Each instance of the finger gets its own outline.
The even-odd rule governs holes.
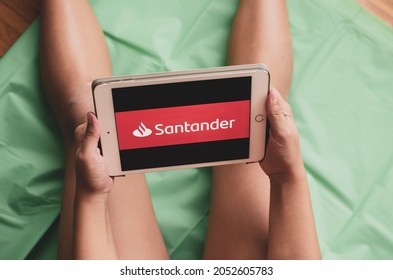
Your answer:
[[[91,112],[87,113],[87,118],[88,120],[84,136],[83,145],[82,149],[86,152],[88,152],[95,153],[97,149],[100,136],[100,131],[98,121],[95,115]]]
[[[266,105],[266,110],[268,119],[272,128],[274,129],[278,129],[283,126],[286,119],[290,114],[287,109],[285,105],[286,103],[279,93],[276,89],[272,88],[269,93],[268,98]]]
[[[82,145],[85,135],[85,134],[87,123],[84,123],[80,125],[75,129],[74,135],[74,139],[77,147],[80,147]]]

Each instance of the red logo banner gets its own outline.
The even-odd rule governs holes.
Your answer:
[[[152,147],[215,141],[245,138],[249,137],[250,100],[238,101],[174,107],[131,111],[117,112],[115,115],[120,150],[144,148]]]

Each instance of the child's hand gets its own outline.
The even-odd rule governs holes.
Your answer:
[[[270,178],[279,176],[290,177],[297,176],[299,172],[303,172],[304,168],[300,149],[298,133],[289,104],[285,101],[277,90],[272,88],[269,93],[266,104],[267,117],[270,123],[270,134],[267,146],[266,155],[264,160],[260,162],[261,166],[265,172]]]
[[[98,121],[96,117],[93,113],[89,112],[87,115],[88,122],[77,127],[75,131],[76,148],[75,155],[75,160],[77,187],[77,191],[89,194],[105,194],[111,191],[113,184],[113,179],[109,176],[107,166],[103,157],[101,156],[100,151],[97,147],[100,135],[100,131]]]

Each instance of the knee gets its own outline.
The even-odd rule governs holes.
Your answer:
[[[64,140],[69,143],[74,143],[74,136],[75,130],[78,126],[87,121],[87,112],[95,110],[91,102],[87,102],[84,100],[72,98],[61,104],[61,106],[56,106],[58,111],[55,114],[63,135]]]

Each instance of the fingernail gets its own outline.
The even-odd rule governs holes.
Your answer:
[[[271,100],[271,101],[274,105],[277,101],[277,93],[275,89],[271,89],[270,93],[269,93]]]
[[[93,114],[95,113],[91,112],[88,112],[87,115],[87,120],[89,125],[91,125],[93,121]]]

